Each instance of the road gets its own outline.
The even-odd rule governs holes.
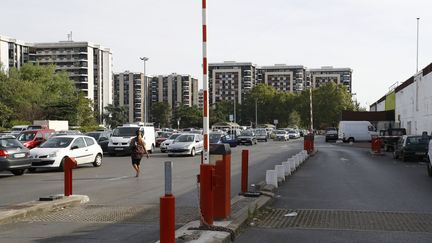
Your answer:
[[[367,148],[361,148],[346,144],[324,143],[322,137],[318,137],[315,142],[319,152],[308,160],[277,192],[279,196],[272,205],[256,215],[255,226],[246,228],[243,234],[238,238],[237,242],[308,242],[432,242],[432,179],[426,175],[426,163],[413,161],[409,162],[403,162],[392,159],[390,152],[383,156],[372,156]],[[286,214],[293,212],[298,214],[291,217]]]
[[[176,222],[178,227],[198,217],[196,185],[196,175],[199,171],[200,157],[169,157],[165,154],[157,152],[150,159],[142,161],[142,175],[138,178],[134,177],[134,172],[131,165],[129,157],[104,157],[102,167],[95,168],[90,165],[81,167],[74,170],[74,194],[82,194],[90,196],[90,201],[87,205],[55,212],[46,216],[36,217],[0,227],[0,242],[117,242],[121,241],[134,242],[153,242],[159,238],[158,211],[159,197],[163,195],[164,185],[163,165],[165,161],[173,161],[173,191],[176,197]],[[256,183],[264,180],[265,170],[274,168],[274,164],[279,164],[302,149],[303,141],[300,139],[287,142],[276,142],[272,141],[252,146],[239,146],[232,149],[232,197],[238,194],[240,188],[241,149],[250,149],[249,183]],[[63,173],[48,170],[24,175],[19,177],[6,173],[0,174],[0,205],[9,205],[34,200],[42,196],[57,194],[63,192]]]

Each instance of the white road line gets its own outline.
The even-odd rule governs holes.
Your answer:
[[[108,179],[108,181],[113,181],[125,179],[130,177],[132,176],[123,176],[121,177],[117,177]]]

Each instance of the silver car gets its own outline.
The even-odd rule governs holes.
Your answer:
[[[185,133],[186,134],[182,134],[175,139],[168,147],[167,152],[168,150],[168,156],[170,157],[176,155],[189,155],[193,157],[198,153],[202,153],[204,145],[203,144],[203,137],[201,134]]]

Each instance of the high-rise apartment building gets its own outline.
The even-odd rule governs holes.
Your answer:
[[[209,103],[214,104],[220,101],[232,101],[236,100],[237,103],[241,104],[244,99],[246,93],[247,93],[253,88],[256,83],[256,65],[249,62],[225,62],[221,63],[209,63]]]
[[[304,66],[298,65],[294,66],[290,66],[283,64],[277,64],[273,66],[263,66],[257,68],[257,83],[262,83],[267,84],[275,88],[276,90],[286,92],[300,92],[304,90],[305,76],[306,71]]]
[[[76,87],[85,94],[85,96],[94,102],[94,108],[100,122],[102,121],[103,108],[112,103],[113,99],[112,94],[112,54],[110,50],[99,45],[87,42],[61,41],[52,43],[34,43],[30,49],[30,62],[36,63],[40,65],[55,65],[57,71],[63,70],[69,73],[69,78],[74,81]]]
[[[0,36],[0,65],[6,72],[10,68],[14,67],[19,68],[25,63],[29,61],[29,49],[31,44],[8,37],[4,36]]]
[[[114,89],[113,104],[116,106],[126,106],[128,109],[128,123],[140,122],[144,122],[144,100],[145,96],[144,77],[143,73],[135,73],[127,71],[121,73],[114,73],[114,80],[113,91]]]
[[[188,106],[198,106],[198,80],[194,78],[189,75],[182,75],[174,73],[170,75],[161,75],[153,77],[151,80],[149,89],[150,93],[150,100],[149,104],[160,102],[167,102],[170,106],[173,112],[176,108],[176,107],[182,104]]]
[[[348,68],[334,68],[330,66],[325,66],[318,69],[309,69],[307,72],[307,86],[311,85],[315,88],[319,87],[328,82],[332,81],[338,84],[342,84],[346,87],[349,92],[352,92],[352,69]]]

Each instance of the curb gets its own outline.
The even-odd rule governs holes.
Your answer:
[[[26,217],[39,215],[48,212],[61,208],[76,206],[85,203],[89,202],[89,197],[85,195],[72,195],[68,197],[64,197],[63,195],[58,195],[63,198],[57,200],[51,201],[32,201],[9,206],[0,207],[0,225],[14,222],[18,220]]]

